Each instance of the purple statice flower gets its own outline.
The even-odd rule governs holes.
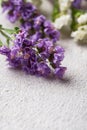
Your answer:
[[[46,63],[42,62],[38,64],[37,67],[37,71],[39,75],[47,76],[50,75],[51,71],[50,67],[46,64]]]
[[[21,16],[23,19],[24,20],[26,21],[27,20],[31,18],[31,16],[32,18],[34,13],[36,10],[36,8],[33,4],[33,7],[31,3],[22,3],[24,4],[20,6],[20,10]]]
[[[57,76],[59,76],[57,77],[61,79],[63,76],[66,70],[66,67],[59,67],[61,68],[56,68],[54,74]]]
[[[2,46],[0,49],[0,54],[4,55],[9,56],[10,52],[11,52],[9,48],[5,46]]]
[[[22,21],[21,26],[21,28],[29,32],[30,31],[33,29],[32,26],[32,22],[28,21]]]
[[[45,16],[40,14],[36,8],[35,6],[28,2],[26,2],[22,0],[19,2],[16,0],[7,0],[9,1],[5,2],[2,4],[3,8],[8,11],[8,17],[11,22],[16,22],[14,21],[20,20],[21,26],[20,32],[16,35],[13,46],[14,47],[8,48],[10,51],[8,56],[6,51],[6,53],[2,53],[3,49],[3,48],[0,49],[0,53],[6,55],[10,65],[13,67],[16,67],[21,68],[21,69],[29,74],[32,74],[45,76],[49,76],[52,74],[60,78],[62,78],[66,68],[61,66],[61,63],[64,57],[64,50],[62,47],[58,46],[56,46],[56,43],[59,39],[60,35],[59,31],[55,29],[52,23],[48,20],[47,20]]]
[[[41,32],[37,32],[31,36],[30,35],[30,40],[31,38],[32,42],[37,42],[39,38],[40,40],[42,37],[42,33]]]
[[[45,21],[46,21],[46,17],[42,15],[39,16],[34,18],[34,29],[38,31],[39,30],[41,29],[41,26],[42,28]]]
[[[64,49],[59,46],[56,46],[54,51],[54,55],[53,62],[57,68],[58,65],[59,67],[60,62],[64,59]]]
[[[15,5],[20,5],[25,1],[23,0],[10,0],[9,2]]]
[[[10,66],[14,67],[19,68],[26,72],[26,73],[35,75],[47,77],[48,76],[54,75],[58,77],[58,78],[62,78],[66,69],[66,68],[61,66],[61,63],[64,57],[64,49],[62,47],[58,46],[55,45],[53,41],[49,38],[44,38],[40,39],[40,38],[36,40],[33,43],[33,37],[29,36],[27,32],[23,30],[21,30],[17,35],[16,33],[15,40],[13,42],[13,46],[8,48],[4,46],[0,48],[0,54],[5,55],[6,55],[8,61]]]
[[[81,4],[82,0],[74,0],[74,3],[73,1],[72,6],[76,8],[76,9],[80,9],[81,8]]]

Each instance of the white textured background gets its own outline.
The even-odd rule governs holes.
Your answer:
[[[75,43],[70,39],[64,39],[59,42],[59,44],[60,44],[64,47],[66,51],[65,55],[65,59],[63,63],[64,66],[67,66],[68,69],[66,73],[63,81],[62,81],[55,79],[50,79],[38,78],[34,76],[27,75],[24,73],[20,71],[7,68],[7,64],[5,61],[5,57],[1,56],[0,57],[0,130],[87,130],[87,45],[82,46]],[[12,26],[0,13],[0,21],[4,26],[8,27]]]

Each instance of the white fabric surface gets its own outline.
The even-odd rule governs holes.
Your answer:
[[[87,45],[81,46],[82,45],[77,45],[73,40],[69,39],[64,39],[59,42],[65,49],[66,50],[65,57],[63,64],[65,67],[66,65],[68,69],[66,73],[63,81],[56,79],[48,79],[40,78],[33,76],[27,75],[21,71],[9,69],[6,62],[5,63],[5,58],[4,56],[0,56],[0,130],[87,130]],[[4,26],[8,27],[12,26],[0,13],[0,21]]]

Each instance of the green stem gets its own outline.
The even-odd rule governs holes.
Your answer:
[[[0,0],[0,7],[1,7],[3,0]]]
[[[0,29],[0,33],[7,39],[12,40],[6,33],[1,30]]]
[[[81,15],[85,13],[83,10],[79,10],[72,7],[71,9],[72,13],[72,21],[71,28],[73,31],[77,30],[78,26],[78,23],[76,19]]]
[[[54,21],[55,20],[57,15],[58,15],[60,11],[59,7],[58,0],[55,0],[54,5],[54,7],[52,17],[52,21]]]
[[[20,30],[18,27],[13,28],[15,29],[11,29],[3,28],[2,24],[1,26],[0,24],[0,33],[6,38],[6,42],[9,47],[9,43],[14,40],[12,38],[11,36],[15,34],[18,34]]]
[[[10,41],[12,41],[12,40],[4,31],[0,30],[0,32],[6,39],[6,41],[9,48],[9,46]]]

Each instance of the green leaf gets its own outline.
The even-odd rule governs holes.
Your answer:
[[[18,27],[16,27],[13,29],[1,28],[3,30],[7,33],[11,35],[16,33],[16,34],[20,32],[18,31],[20,31]]]
[[[0,28],[1,30],[2,26],[0,23]]]
[[[20,29],[17,27],[14,28],[14,29],[16,33],[19,33]]]
[[[15,29],[11,29],[3,28],[2,24],[1,26],[0,24],[0,31],[1,35],[5,37],[7,45],[9,46],[10,42],[13,41],[12,35],[15,36],[13,35],[19,33],[20,29],[17,27],[13,28]],[[2,42],[0,40],[0,44],[2,47]]]
[[[10,40],[9,39],[6,40],[8,46],[9,48]]]
[[[0,39],[0,48],[3,44],[1,40]]]
[[[2,28],[2,30],[3,30],[9,34],[13,34],[14,32],[14,30],[10,29]]]
[[[52,17],[52,21],[54,21],[57,17],[59,14],[60,13],[59,8],[58,0],[55,0],[53,12]]]

